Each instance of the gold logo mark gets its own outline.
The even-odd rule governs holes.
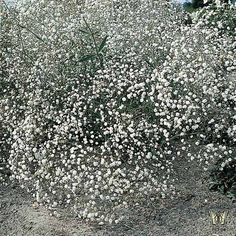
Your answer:
[[[218,212],[218,213],[210,211],[210,215],[211,219],[213,225],[219,224],[223,225],[225,224],[226,216],[226,212]]]

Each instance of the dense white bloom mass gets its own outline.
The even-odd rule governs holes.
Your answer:
[[[11,171],[11,179],[16,179],[24,187],[33,193],[37,200],[52,208],[63,206],[71,207],[77,216],[101,222],[118,222],[120,217],[117,213],[120,207],[126,207],[134,201],[152,193],[157,197],[164,196],[165,192],[172,189],[173,180],[172,175],[173,161],[184,153],[190,162],[196,158],[207,164],[212,160],[227,155],[233,158],[232,146],[236,143],[236,115],[235,38],[231,36],[223,36],[217,27],[209,28],[203,24],[184,25],[184,13],[176,7],[164,1],[113,1],[113,5],[108,2],[98,5],[78,5],[69,1],[33,0],[17,6],[15,10],[5,9],[7,15],[3,25],[3,47],[1,47],[2,73],[1,83],[2,89],[0,104],[0,128],[2,132],[0,139],[4,156],[0,161]],[[196,152],[195,147],[201,145],[201,152]]]

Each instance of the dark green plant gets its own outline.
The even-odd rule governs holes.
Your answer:
[[[191,13],[195,11],[196,10],[193,6],[191,2],[185,2],[183,5],[184,10]]]
[[[89,63],[90,61],[91,63],[91,67],[93,68],[89,68],[94,72],[95,72],[99,69],[104,69],[104,50],[107,43],[108,36],[103,37],[102,39],[97,39],[99,38],[98,35],[99,32],[93,31],[88,22],[84,19],[86,30],[82,29],[80,30],[86,38],[87,43],[88,42],[91,42],[92,51],[87,52],[80,58],[79,62],[85,63],[84,64],[84,65]]]
[[[211,169],[210,178],[211,180],[209,185],[209,189],[213,191],[218,191],[226,195],[231,198],[235,201],[236,199],[236,160],[233,160],[229,162],[224,165],[225,159],[224,158],[219,160],[218,160],[214,167]]]
[[[204,6],[204,1],[202,0],[192,0],[192,7],[196,9],[196,8],[200,8]]]

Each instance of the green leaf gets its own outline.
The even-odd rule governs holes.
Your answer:
[[[225,188],[222,184],[221,186],[218,186],[218,191],[223,194],[225,194]]]
[[[101,43],[99,47],[98,52],[102,51],[104,47],[106,44],[106,43],[108,36],[105,36]]]
[[[93,54],[88,54],[90,55],[86,55],[81,58],[80,58],[79,62],[83,62],[91,60],[96,56]]]
[[[231,187],[230,192],[232,192],[235,196],[236,198],[236,182],[234,182]]]
[[[209,189],[209,190],[214,191],[216,191],[218,189],[219,185],[218,183],[212,182],[211,184],[210,182]]]
[[[233,200],[236,200],[236,193],[234,192],[230,192],[232,191],[228,192],[227,192],[226,196]]]
[[[154,64],[150,62],[149,61],[148,59],[144,59],[145,62],[152,68],[154,68]]]
[[[89,34],[90,33],[84,30],[80,29],[79,30],[79,31],[85,34]]]

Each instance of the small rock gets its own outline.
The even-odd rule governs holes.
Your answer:
[[[34,209],[38,209],[39,205],[38,202],[34,202],[32,205],[32,206]]]

